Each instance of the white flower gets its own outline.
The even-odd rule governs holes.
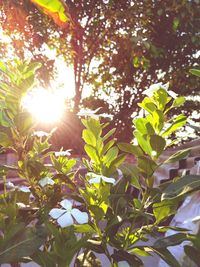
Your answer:
[[[85,212],[83,212],[75,208],[72,208],[72,204],[69,200],[65,199],[61,201],[60,204],[64,209],[54,208],[49,212],[49,215],[54,219],[56,219],[58,224],[63,228],[68,226],[73,225],[75,219],[77,223],[82,224],[88,223],[88,214]]]
[[[57,157],[61,156],[62,157],[67,156],[71,156],[71,152],[70,154],[71,149],[65,151],[61,151],[55,152],[55,156]]]
[[[38,183],[39,183],[41,187],[45,187],[47,185],[54,185],[55,182],[50,178],[49,177],[45,177],[41,179]]]
[[[25,186],[21,186],[17,189],[22,192],[27,193],[31,192],[29,188],[30,187]]]
[[[33,136],[42,137],[48,137],[50,134],[46,132],[42,131],[35,131],[33,134]]]
[[[129,263],[126,261],[119,261],[118,263],[118,267],[130,267]]]
[[[148,89],[142,92],[142,94],[144,94],[148,96],[148,97],[152,97],[154,93],[160,89],[162,89],[166,90],[169,95],[173,98],[176,98],[177,96],[178,95],[174,92],[170,90],[168,90],[169,88],[169,83],[164,84],[160,83],[155,84],[151,85]]]
[[[9,189],[15,189],[16,188],[14,184],[11,182],[6,182],[6,188]]]
[[[105,113],[97,114],[95,113],[98,112],[101,108],[102,107],[98,108],[95,110],[85,109],[80,111],[77,115],[80,116],[91,117],[95,119],[98,119],[100,117],[104,118],[108,118],[112,119],[113,117],[113,115]]]
[[[85,109],[80,111],[76,114],[79,116],[91,117],[95,119],[98,119],[99,117],[99,115],[95,113],[100,109],[102,108],[99,108],[95,110]]]
[[[115,184],[113,183],[115,183],[115,179],[114,178],[110,178],[102,175],[98,175],[94,173],[89,173],[86,175],[90,178],[91,176],[91,179],[89,181],[90,184],[99,184],[101,181],[102,180],[107,183]]]

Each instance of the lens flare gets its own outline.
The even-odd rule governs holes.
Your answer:
[[[61,120],[65,110],[65,99],[62,94],[59,90],[54,92],[49,91],[42,88],[37,88],[30,92],[23,98],[22,102],[22,106],[30,112],[35,119],[39,122],[50,124],[48,123],[54,123]]]

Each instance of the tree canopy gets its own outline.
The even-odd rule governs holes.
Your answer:
[[[57,55],[62,55],[68,65],[73,66],[75,78],[76,92],[74,100],[74,111],[78,111],[81,103],[95,109],[100,106],[104,106],[104,110],[108,111],[113,114],[118,126],[117,136],[122,140],[126,132],[126,138],[131,138],[132,134],[130,115],[136,115],[138,111],[138,103],[141,99],[141,92],[151,84],[158,82],[169,82],[174,91],[185,96],[194,96],[199,95],[197,78],[189,74],[189,69],[199,64],[200,37],[199,32],[199,22],[200,12],[198,0],[160,1],[147,0],[143,1],[121,0],[80,0],[52,1],[63,6],[57,14],[54,8],[49,13],[48,8],[37,4],[46,1],[9,0],[1,2],[2,9],[1,14],[1,26],[4,32],[8,34],[12,40],[13,54],[25,59],[30,58],[34,61],[42,61],[43,67],[40,77],[46,84],[53,73],[53,61],[48,59],[43,52],[43,45],[46,44],[57,51]],[[190,116],[194,110],[199,110],[200,102],[191,100],[183,107]],[[82,102],[83,87],[89,84],[93,90],[92,96]],[[2,42],[0,51],[1,56],[10,53],[10,48]]]

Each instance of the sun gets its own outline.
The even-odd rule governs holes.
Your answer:
[[[31,113],[34,119],[39,122],[47,124],[51,124],[57,122],[61,120],[64,114],[65,110],[65,98],[61,90],[54,91],[50,91],[43,88],[36,88],[27,94],[22,100],[22,106]]]

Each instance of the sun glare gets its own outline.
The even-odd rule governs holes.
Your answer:
[[[48,124],[57,122],[57,121],[61,120],[65,110],[65,98],[64,98],[62,93],[60,90],[53,92],[46,90],[42,88],[38,88],[32,91],[23,98],[22,103],[23,107],[28,110],[37,121]]]

